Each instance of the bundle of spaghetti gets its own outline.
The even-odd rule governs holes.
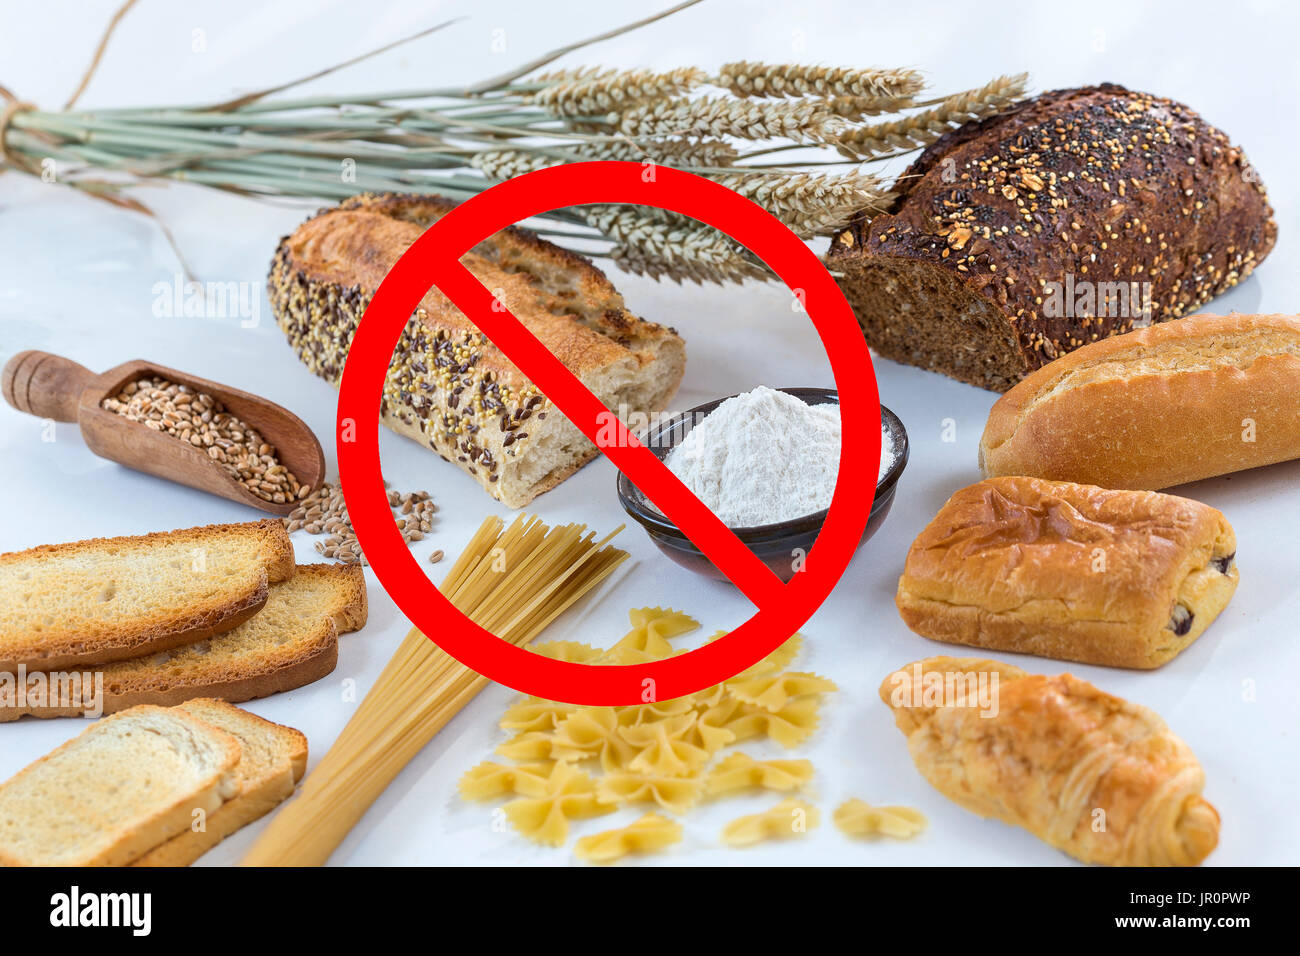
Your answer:
[[[417,629],[412,629],[378,678],[335,743],[306,780],[299,795],[272,822],[242,862],[246,865],[321,866],[401,770],[489,681],[439,649]],[[526,644],[626,559],[628,553],[606,545],[621,527],[599,541],[581,525],[547,526],[534,516],[520,516],[506,528],[498,517],[486,518],[439,589],[467,618],[517,647]]]

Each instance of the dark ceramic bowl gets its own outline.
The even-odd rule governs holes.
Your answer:
[[[790,580],[796,571],[795,554],[806,555],[818,536],[827,514],[827,509],[809,515],[773,524],[731,529],[743,543],[784,581]],[[620,502],[628,514],[643,527],[663,553],[682,566],[717,580],[729,580],[673,522],[655,508],[626,476],[619,472],[616,485]],[[896,454],[895,460],[877,486],[868,522],[859,545],[871,537],[883,522],[892,505],[898,480],[908,461],[909,443],[903,424],[893,412],[881,406],[882,425],[889,430]],[[690,429],[727,399],[723,398],[693,408],[641,437],[641,441],[661,459],[689,433]],[[831,388],[784,388],[778,390],[799,398],[809,404],[838,403],[838,393]]]

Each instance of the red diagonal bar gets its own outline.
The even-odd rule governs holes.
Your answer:
[[[459,261],[449,257],[433,266],[432,284],[478,327],[542,392],[708,556],[757,608],[786,586],[679,479],[616,418],[617,439],[613,447],[599,443],[600,416],[610,411],[570,370]]]

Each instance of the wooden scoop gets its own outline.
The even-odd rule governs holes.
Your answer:
[[[300,418],[264,398],[143,360],[130,361],[97,375],[70,359],[34,349],[14,355],[0,374],[0,391],[10,406],[38,417],[78,423],[87,446],[98,455],[132,468],[215,494],[273,514],[287,515],[297,506],[295,501],[278,504],[255,496],[202,448],[101,407],[102,399],[116,397],[130,381],[156,376],[214,397],[227,411],[260,433],[275,449],[278,459],[300,483],[315,491],[325,478],[324,454],[316,437]]]

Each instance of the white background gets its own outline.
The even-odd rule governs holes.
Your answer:
[[[1292,173],[1297,147],[1293,105],[1300,97],[1293,41],[1300,18],[1283,2],[1187,3],[997,4],[711,3],[569,58],[564,64],[713,67],[732,59],[920,67],[943,94],[1027,68],[1038,90],[1110,80],[1186,101],[1248,150],[1276,206],[1281,241],[1257,274],[1214,305],[1217,310],[1289,312],[1300,308],[1295,262],[1300,197]],[[813,758],[823,826],[802,842],[728,851],[716,839],[723,822],[777,800],[757,797],[709,805],[686,818],[686,844],[650,863],[1058,864],[1071,862],[1022,831],[972,816],[933,792],[915,770],[875,688],[895,666],[946,650],[907,631],[891,597],[907,546],[952,491],[978,478],[974,450],[994,394],[881,360],[876,367],[882,400],[900,415],[912,435],[912,458],[889,521],[854,561],[836,592],[806,627],[805,666],[838,681],[814,740],[794,754]],[[207,102],[303,75],[455,15],[466,19],[454,27],[316,84],[311,89],[386,89],[468,82],[657,8],[639,4],[255,2],[145,3],[125,19],[82,106]],[[1241,585],[1228,610],[1192,648],[1155,673],[1069,667],[1104,689],[1155,708],[1199,755],[1224,826],[1211,864],[1297,863],[1297,702],[1295,492],[1300,462],[1197,484],[1185,492],[1222,509],[1238,531]],[[0,361],[27,347],[67,354],[97,371],[140,356],[266,395],[299,413],[331,447],[335,392],[299,365],[262,302],[259,325],[243,329],[239,319],[162,319],[152,316],[153,285],[174,279],[177,264],[154,222],[10,173],[0,177]],[[255,512],[94,459],[72,425],[59,425],[55,443],[41,442],[41,423],[0,406],[0,551],[80,538],[257,518]],[[540,849],[491,827],[491,807],[458,804],[455,780],[502,739],[494,721],[514,693],[493,686],[448,726],[399,777],[332,859],[337,863],[568,863],[571,850]],[[758,385],[831,385],[830,369],[808,322],[780,287],[682,288],[615,274],[632,310],[678,327],[688,342],[689,365],[678,408]],[[173,185],[144,191],[203,280],[262,282],[277,239],[304,218],[308,208],[260,203]],[[5,1],[0,36],[0,82],[47,109],[59,107],[74,86],[116,2]],[[613,584],[547,633],[607,645],[623,634],[629,607],[666,603],[699,617],[703,633],[738,625],[752,610],[733,588],[701,580],[665,561],[635,525],[619,538],[635,559]],[[362,693],[408,629],[400,612],[370,576],[370,625],[342,639],[338,671],[313,686],[248,705],[259,714],[304,729],[318,759],[348,718],[341,682],[353,678]],[[418,446],[386,433],[380,440],[385,472],[398,488],[431,490],[442,509],[435,531],[415,549],[421,560],[437,547],[453,557],[485,514],[503,511],[469,479]],[[832,808],[849,796],[919,806],[931,819],[930,831],[911,843],[850,843],[828,821]],[[601,459],[534,504],[549,522],[582,521],[603,532],[625,520],[614,495],[614,468]],[[82,730],[79,720],[25,721],[0,727],[0,779]],[[207,856],[204,863],[234,863],[259,831],[254,825]],[[579,825],[580,834],[623,824],[645,810],[638,807]],[[1016,664],[1049,674],[1068,665],[1025,657]],[[311,538],[298,536],[299,560],[316,560]],[[939,438],[946,417],[956,420],[956,442]],[[194,30],[202,30],[207,49],[193,51]]]

